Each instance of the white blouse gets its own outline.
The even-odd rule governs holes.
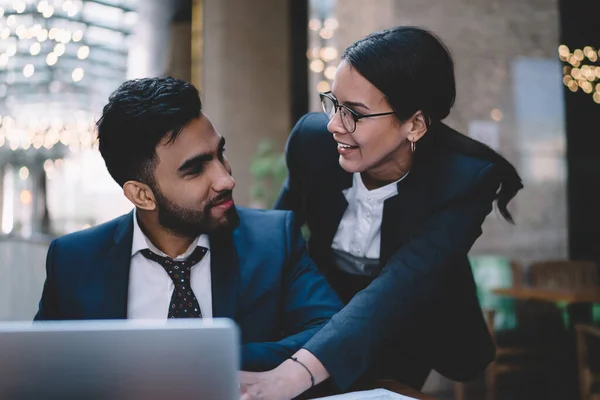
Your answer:
[[[397,181],[376,189],[368,190],[363,183],[360,173],[354,173],[352,187],[342,191],[348,204],[332,243],[332,248],[338,255],[343,254],[345,259],[351,258],[357,261],[364,258],[366,263],[378,263],[380,255],[381,230],[384,201],[389,198],[398,195],[397,184],[406,177],[408,173]],[[362,275],[371,275],[365,269],[361,262],[353,262],[353,267],[338,265],[339,268],[347,272]],[[347,269],[354,269],[354,272]]]

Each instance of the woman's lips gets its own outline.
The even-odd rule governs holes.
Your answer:
[[[355,152],[358,148],[358,146],[349,145],[347,144],[338,142],[338,144],[337,149],[339,154],[343,156],[347,156]]]

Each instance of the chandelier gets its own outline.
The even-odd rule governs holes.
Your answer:
[[[0,0],[0,186],[3,196],[0,218],[2,232],[28,235],[34,232],[52,233],[47,203],[46,182],[54,168],[63,164],[61,159],[70,153],[97,147],[95,121],[112,90],[126,78],[130,31],[138,16],[134,11],[135,0]]]
[[[563,71],[563,82],[566,87],[573,92],[580,90],[591,95],[593,99],[596,103],[600,104],[600,65],[596,65],[600,58],[600,51],[590,46],[586,46],[582,49],[574,49],[572,52],[566,45],[562,44],[558,49],[560,59],[564,62]]]
[[[42,163],[46,160],[61,158],[68,152],[95,148],[95,120],[112,89],[125,80],[127,65],[127,47],[130,30],[137,16],[133,10],[134,1],[102,0],[18,0],[12,1],[0,0],[0,164],[24,165]]]

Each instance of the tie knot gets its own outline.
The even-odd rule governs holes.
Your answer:
[[[186,260],[176,261],[169,257],[164,257],[157,254],[148,249],[141,250],[141,254],[146,258],[160,264],[176,284],[183,283],[190,279],[191,269],[194,265],[201,261],[207,252],[207,248],[198,246]]]

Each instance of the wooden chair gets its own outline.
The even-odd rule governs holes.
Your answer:
[[[512,281],[513,287],[525,285],[548,288],[558,288],[573,289],[599,286],[598,269],[595,263],[586,261],[556,260],[534,262],[530,265],[527,272],[519,263],[511,263]],[[534,349],[526,346],[507,346],[498,343],[498,338],[494,328],[495,310],[484,310],[487,324],[493,339],[496,344],[496,357],[485,372],[486,400],[495,400],[497,393],[497,379],[500,375],[527,370],[532,368],[510,359],[534,353]],[[554,304],[537,302],[520,302],[517,306],[517,325],[536,325],[538,318],[548,317],[554,321],[561,318],[558,310]],[[455,388],[455,399],[461,400],[465,398],[466,383],[456,383]],[[594,380],[589,381],[593,375],[586,371],[583,376],[587,379],[584,383],[588,389]],[[600,397],[582,397],[582,400],[600,400]],[[532,326],[525,326],[525,331]]]
[[[486,395],[486,400],[495,400],[497,393],[497,378],[501,375],[522,371],[526,369],[524,366],[516,362],[512,362],[511,358],[527,355],[531,353],[531,349],[527,347],[513,346],[499,346],[496,340],[494,325],[495,315],[495,310],[486,309],[484,313],[487,325],[493,340],[496,345],[496,355],[494,361],[489,365],[484,374],[485,389]],[[462,382],[456,382],[454,388],[456,400],[464,400],[468,383]]]
[[[554,289],[566,289],[571,290],[595,288],[600,291],[599,271],[596,263],[589,261],[559,260],[550,260],[548,261],[539,261],[531,264],[529,268],[529,281],[531,286]],[[557,307],[557,305],[548,303],[546,304],[539,304],[539,308],[545,307],[548,312],[552,308],[562,313],[563,319],[567,319],[569,323],[569,329],[573,329],[576,323],[590,323],[592,316],[592,305],[583,303],[574,303]]]
[[[496,310],[490,309],[484,309],[483,311],[487,326],[491,336],[496,346],[496,353],[495,360],[489,365],[484,374],[484,378],[486,391],[486,400],[493,400],[496,398],[497,390],[496,386],[497,378],[500,375],[523,370],[523,366],[518,363],[511,362],[509,358],[527,355],[531,352],[530,348],[518,346],[502,346],[497,343],[495,326]],[[521,264],[511,261],[510,265],[512,286],[520,286],[525,284],[525,272]],[[468,383],[464,382],[457,382],[454,386],[455,400],[464,400]]]
[[[582,399],[591,400],[590,388],[593,383],[593,377],[589,368],[582,366],[582,362],[587,362],[587,349],[584,334],[591,334],[595,329],[587,326],[592,320],[592,305],[588,303],[579,303],[559,304],[539,302],[537,309],[539,313],[544,313],[547,317],[553,312],[560,320],[564,334],[562,338],[555,325],[538,328],[545,333],[557,332],[553,341],[556,349],[567,348],[572,339],[572,332],[576,333],[578,348],[578,369]],[[531,286],[553,289],[564,289],[573,290],[594,288],[600,290],[599,272],[596,263],[590,261],[570,260],[548,260],[532,263],[529,268],[529,278]],[[596,400],[600,400],[600,395],[596,395]],[[557,365],[557,369],[566,367]],[[562,342],[565,346],[558,344]],[[549,322],[548,318],[545,322]]]
[[[512,287],[519,287],[527,284],[526,273],[524,268],[521,263],[515,261],[511,261],[510,266],[512,277]]]
[[[528,271],[529,281],[532,286],[550,288],[577,289],[591,287],[596,287],[599,285],[598,276],[598,267],[594,262],[588,261],[558,260],[537,261],[530,265]]]
[[[595,385],[600,385],[600,372],[591,370],[589,359],[590,351],[588,343],[590,337],[596,338],[597,341],[600,342],[600,328],[581,324],[577,324],[575,327],[576,331],[577,349],[578,372],[580,388],[580,400],[600,400],[600,392],[592,393],[592,387]]]

